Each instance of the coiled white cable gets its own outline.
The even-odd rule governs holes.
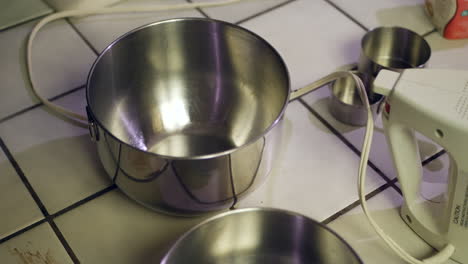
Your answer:
[[[38,99],[45,105],[57,113],[67,118],[78,119],[78,120],[87,121],[87,117],[69,110],[53,103],[39,93],[36,88],[33,76],[32,57],[32,52],[33,42],[40,29],[50,22],[60,19],[70,17],[104,14],[129,13],[136,13],[151,12],[169,10],[175,10],[195,8],[211,7],[222,6],[232,4],[244,0],[224,0],[226,1],[194,3],[188,3],[172,5],[146,6],[113,7],[93,9],[89,9],[69,10],[55,13],[48,16],[39,21],[32,30],[28,39],[26,51],[26,62],[28,77],[31,87],[31,89]]]

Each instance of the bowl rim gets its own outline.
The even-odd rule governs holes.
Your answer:
[[[382,67],[385,69],[397,70],[410,69],[408,68],[401,68],[385,66],[378,62],[376,58],[381,56],[371,56],[366,52],[366,48],[369,44],[368,45],[369,40],[373,35],[378,34],[386,34],[384,33],[393,34],[407,34],[413,38],[419,40],[421,45],[420,49],[422,50],[423,54],[421,60],[422,62],[409,68],[424,68],[429,61],[432,55],[432,51],[431,47],[428,42],[423,36],[408,28],[397,26],[378,26],[380,27],[375,27],[365,33],[360,42],[361,55],[374,64]]]
[[[230,154],[255,142],[267,135],[269,131],[273,129],[281,120],[285,112],[288,105],[291,92],[291,80],[287,65],[278,51],[266,40],[257,34],[250,30],[235,24],[217,19],[193,17],[181,17],[179,18],[174,18],[166,19],[150,23],[136,28],[125,33],[113,41],[101,52],[93,63],[87,77],[85,88],[86,106],[88,114],[88,122],[96,122],[99,128],[118,142],[143,153],[169,160],[195,160],[216,158]],[[283,68],[286,85],[285,89],[287,93],[279,114],[263,132],[240,145],[240,146],[222,151],[207,154],[188,156],[175,156],[159,154],[141,149],[120,139],[108,130],[95,114],[90,103],[90,97],[89,93],[91,80],[95,68],[102,58],[115,44],[129,36],[143,29],[162,24],[179,22],[181,21],[201,21],[213,23],[219,23],[224,25],[244,32],[252,36],[261,42],[272,51],[274,55],[278,60],[279,65]]]
[[[167,252],[164,256],[160,263],[163,264],[167,264],[171,257],[179,246],[189,236],[200,228],[213,222],[221,218],[229,217],[230,215],[250,213],[251,212],[270,212],[302,218],[309,222],[315,224],[329,232],[341,242],[349,251],[355,258],[359,263],[364,263],[355,250],[351,247],[347,241],[343,239],[340,235],[324,224],[300,213],[294,212],[289,210],[270,207],[253,207],[249,208],[245,208],[230,210],[229,211],[217,214],[203,221],[191,228],[183,234],[172,244]]]

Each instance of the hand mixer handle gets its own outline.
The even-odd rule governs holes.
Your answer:
[[[381,71],[374,84],[377,93],[388,96],[384,112],[382,116],[386,135],[392,155],[405,200],[401,213],[403,220],[420,236],[441,252],[423,261],[436,264],[438,260],[449,258],[454,251],[453,240],[447,239],[447,232],[449,228],[447,215],[451,210],[451,203],[445,207],[444,215],[437,215],[419,202],[419,194],[422,177],[422,166],[415,131],[416,130],[431,138],[446,148],[450,147],[445,140],[443,130],[452,136],[459,129],[453,129],[447,120],[451,121],[450,116],[440,115],[447,107],[436,100],[445,97],[453,98],[453,92],[438,89],[431,87],[439,84],[437,78],[441,73],[445,76],[448,72],[434,71],[426,74],[422,71],[410,70],[401,74],[385,71]],[[457,169],[452,169],[450,179],[457,181]],[[449,196],[456,195],[459,191],[449,190]],[[425,76],[430,79],[428,84],[423,81]],[[457,165],[454,161],[450,165]]]
[[[432,212],[418,203],[419,194],[422,177],[422,166],[416,137],[413,129],[409,128],[403,123],[383,117],[383,122],[386,133],[387,141],[391,150],[394,164],[398,172],[398,177],[405,200],[401,213],[403,220],[417,233],[433,246],[439,249],[439,252],[432,256],[423,260],[424,263],[441,263],[454,254],[455,249],[453,245],[465,245],[466,236],[463,228],[448,228],[448,223],[438,222]],[[457,181],[457,175],[463,175],[457,167],[455,162],[451,160],[451,164],[450,179]],[[468,191],[463,190],[449,190],[449,196],[460,196],[467,197]],[[453,205],[449,204],[445,209],[444,216],[438,216],[442,219],[449,219],[448,215]],[[464,187],[468,185],[457,184],[457,189]],[[447,233],[451,237],[450,242],[447,239]],[[458,251],[458,255],[465,255]],[[455,186],[453,183],[449,186]],[[463,220],[467,221],[468,217]]]
[[[394,164],[398,173],[398,178],[400,182],[403,193],[405,197],[405,201],[410,208],[415,203],[417,199],[422,176],[422,168],[420,155],[418,146],[414,131],[403,124],[392,120],[387,120],[384,116],[383,121],[384,127],[386,131],[386,136],[393,159]]]
[[[397,176],[405,199],[401,211],[401,215],[404,221],[419,235],[436,248],[441,249],[445,247],[447,243],[446,237],[447,227],[447,223],[441,222],[440,219],[446,219],[445,215],[449,209],[447,206],[443,212],[438,213],[443,215],[434,215],[434,212],[422,204],[419,193],[422,179],[423,171],[418,145],[414,129],[407,127],[411,125],[400,121],[399,117],[394,118],[383,115],[383,122],[386,133],[387,140],[391,152],[394,165],[397,171]]]
[[[408,119],[403,117],[413,115],[412,121],[416,121],[418,118],[414,116],[418,112],[411,109],[406,109],[404,104],[400,106],[399,101],[395,102],[396,106],[392,110],[389,101],[393,96],[395,86],[398,82],[401,76],[400,74],[392,71],[382,70],[377,77],[374,83],[375,91],[380,94],[388,97],[385,107],[385,110],[382,115],[385,133],[397,172],[398,176],[406,202],[410,207],[416,201],[422,174],[422,168],[417,141],[413,130],[409,126],[405,124]]]

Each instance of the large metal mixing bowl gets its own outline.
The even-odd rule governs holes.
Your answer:
[[[211,19],[183,18],[154,23],[134,30],[117,39],[98,57],[89,74],[86,90],[91,133],[97,144],[100,157],[105,169],[120,189],[137,201],[153,209],[177,215],[190,215],[230,207],[241,197],[261,183],[271,169],[281,134],[281,120],[290,96],[288,72],[284,62],[274,48],[259,36],[239,26]]]
[[[239,264],[262,263],[309,264],[313,263],[328,264],[346,263],[351,264],[363,263],[358,256],[348,244],[336,234],[325,226],[311,219],[295,213],[277,209],[255,208],[251,209],[241,209],[222,214],[209,219],[193,228],[176,241],[164,258],[162,264],[210,263]]]

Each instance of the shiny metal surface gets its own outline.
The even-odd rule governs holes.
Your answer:
[[[275,50],[265,41],[253,33],[234,25],[209,19],[190,18],[168,20],[145,26],[128,33],[111,44],[99,57],[91,70],[87,86],[87,97],[90,120],[98,129],[91,129],[97,142],[101,160],[106,170],[120,189],[137,201],[153,209],[173,214],[189,215],[229,207],[263,180],[269,172],[274,161],[277,146],[281,136],[281,119],[289,98],[289,78],[285,64]]]
[[[240,199],[256,188],[265,180],[277,158],[277,146],[281,144],[282,121],[262,138],[229,154],[213,158],[201,159],[167,159],[141,151],[122,143],[111,136],[101,128],[99,128],[100,140],[96,142],[101,161],[105,169],[117,186],[130,197],[147,207],[157,211],[173,215],[190,216],[231,207]]]
[[[364,81],[365,86],[370,88],[370,92],[372,92],[372,82],[382,68],[401,72],[403,69],[420,67],[424,67],[431,55],[431,48],[425,39],[421,36],[408,29],[397,27],[379,27],[366,33],[361,42],[361,53],[358,66],[359,72],[363,73]]]
[[[337,80],[330,84],[331,94],[329,104],[329,111],[337,120],[343,123],[354,126],[364,126],[367,122],[367,111],[363,105],[353,79],[352,77],[346,77]],[[370,96],[369,101],[374,118],[379,114],[378,112],[380,104],[383,100],[383,96],[379,94],[374,94]],[[357,73],[360,78],[363,74]],[[350,70],[356,70],[355,68]]]
[[[284,63],[274,49],[263,40],[249,32],[236,26],[221,22],[204,19],[176,19],[153,24],[133,31],[111,44],[99,58],[93,68],[88,80],[87,95],[89,106],[95,119],[115,137],[134,148],[170,158],[205,158],[222,154],[252,142],[260,138],[281,116],[289,95],[289,81]]]
[[[330,263],[363,263],[350,246],[341,238],[325,226],[311,219],[295,213],[277,209],[259,208],[250,208],[231,211],[214,217],[193,228],[176,241],[164,258],[161,263],[165,264],[192,263],[237,263],[241,264],[258,263],[320,263],[325,264]]]

